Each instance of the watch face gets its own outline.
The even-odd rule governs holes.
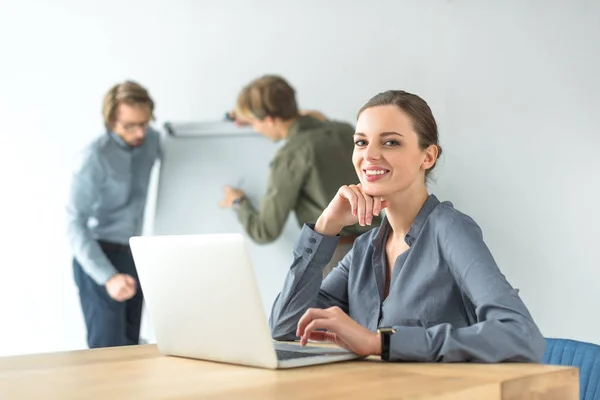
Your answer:
[[[379,328],[377,332],[381,334],[382,333],[392,334],[395,333],[395,329],[390,327],[382,327],[384,328]]]

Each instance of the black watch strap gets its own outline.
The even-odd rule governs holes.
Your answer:
[[[396,331],[393,327],[380,327],[377,332],[380,334],[381,342],[381,359],[389,362],[390,354],[390,347],[391,337]]]

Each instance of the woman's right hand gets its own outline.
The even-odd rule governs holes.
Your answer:
[[[362,226],[371,225],[373,216],[378,216],[382,209],[387,208],[387,203],[379,197],[370,196],[363,191],[361,185],[350,185],[341,187],[334,198],[323,212],[317,221],[315,227],[316,232],[324,235],[335,236],[345,227],[358,223]]]

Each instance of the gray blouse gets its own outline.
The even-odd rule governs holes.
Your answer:
[[[397,329],[390,342],[390,361],[462,362],[466,361],[489,362],[540,362],[545,350],[545,340],[518,294],[502,274],[483,239],[481,229],[470,217],[456,210],[450,202],[441,202],[431,194],[420,211],[404,240],[410,248],[396,259],[391,278],[388,298],[383,299],[386,270],[385,245],[391,228],[386,218],[382,225],[360,236],[351,250],[323,281],[322,272],[335,250],[339,237],[324,236],[316,233],[311,225],[305,225],[294,249],[294,260],[286,278],[283,289],[274,302],[269,322],[273,338],[277,340],[294,340],[298,320],[309,307],[325,308],[338,306],[355,321],[373,332],[379,327],[392,326]]]

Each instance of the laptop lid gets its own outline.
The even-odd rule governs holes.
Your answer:
[[[242,234],[222,234],[183,235],[134,237],[130,239],[131,249],[160,351],[166,354],[215,361],[272,368],[277,367],[277,360],[245,240]]]

